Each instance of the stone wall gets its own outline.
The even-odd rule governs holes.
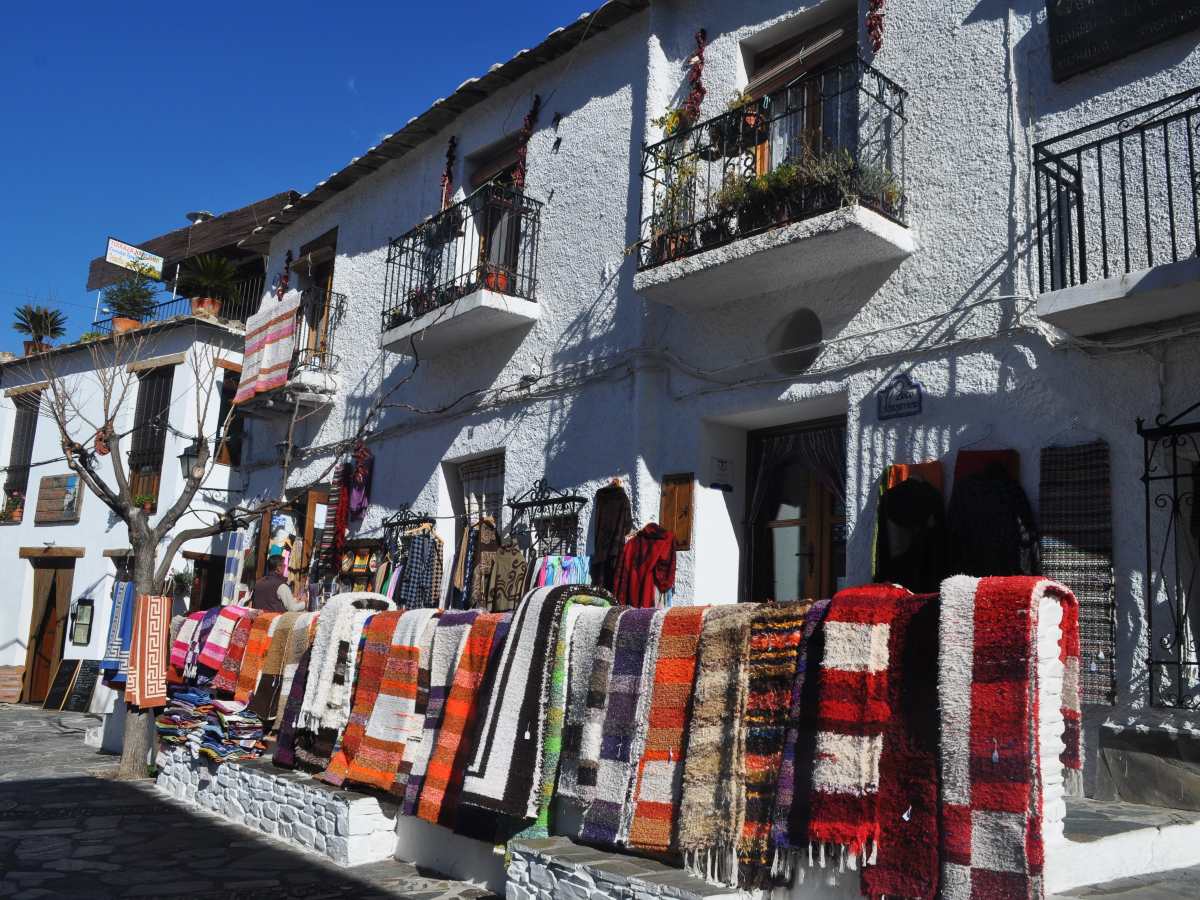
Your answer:
[[[186,750],[178,749],[159,754],[158,788],[177,799],[211,811],[229,820],[309,852],[316,852],[345,867],[391,859],[397,854],[396,806],[370,797],[341,791],[302,774],[274,768],[268,760],[218,766],[202,759],[194,761]]]

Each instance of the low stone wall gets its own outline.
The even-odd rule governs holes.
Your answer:
[[[860,875],[852,871],[840,872],[834,868],[810,871],[792,887],[768,890],[741,890],[709,883],[685,871],[652,860],[578,845],[565,838],[553,837],[539,840],[515,840],[509,843],[510,859],[506,889],[507,900],[640,900],[814,900],[861,900]]]
[[[299,773],[275,768],[266,760],[218,766],[204,759],[193,759],[185,749],[175,749],[159,754],[158,788],[176,799],[199,806],[227,819],[309,852],[314,851],[345,867],[392,859],[397,852],[396,806],[371,797],[345,792]]]

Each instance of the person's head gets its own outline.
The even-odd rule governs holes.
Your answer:
[[[277,575],[281,573],[284,561],[282,555],[274,555],[267,558],[266,567],[267,574],[273,574]]]

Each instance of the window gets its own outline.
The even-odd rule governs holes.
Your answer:
[[[240,465],[244,431],[244,420],[242,414],[233,406],[233,399],[236,395],[240,379],[240,373],[226,369],[222,379],[218,417],[216,449],[216,463],[232,467]]]
[[[139,384],[131,448],[129,454],[130,486],[133,497],[148,496],[158,499],[170,408],[174,366],[163,366],[138,373]]]
[[[504,497],[505,458],[503,453],[464,462],[458,468],[462,492],[463,510],[467,522],[472,522],[483,516],[491,516],[500,529]]]
[[[81,598],[77,601],[71,629],[72,644],[76,646],[87,646],[91,640],[94,611],[94,600],[90,598]]]
[[[808,30],[758,52],[754,55],[750,79],[745,92],[757,99],[781,90],[802,76],[827,65],[853,60],[857,42],[857,28],[854,16],[833,21]]]
[[[40,391],[30,391],[12,396],[16,413],[5,488],[6,495],[10,497],[16,492],[23,497],[27,492],[37,420],[40,414]]]

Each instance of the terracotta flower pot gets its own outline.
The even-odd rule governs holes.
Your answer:
[[[21,522],[23,518],[23,508],[18,507],[10,512],[10,521],[17,523]]]
[[[191,311],[193,315],[202,316],[215,317],[219,316],[222,306],[222,302],[221,298],[203,297],[191,299]]]
[[[141,507],[144,513],[148,514],[152,514],[154,511],[154,503],[142,503]]]
[[[491,271],[486,274],[485,282],[488,289],[500,293],[508,293],[509,287],[509,276],[507,272],[499,271]]]
[[[29,340],[23,342],[24,348],[24,355],[29,356],[44,352],[50,349],[50,345],[43,342]]]
[[[113,319],[113,329],[115,333],[126,333],[140,328],[142,323],[139,319],[121,316],[115,316]]]

